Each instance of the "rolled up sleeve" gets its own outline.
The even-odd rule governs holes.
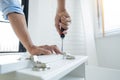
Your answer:
[[[20,2],[17,0],[0,0],[0,6],[3,13],[4,18],[7,19],[8,19],[8,14],[11,13],[15,12],[21,14],[23,14],[24,16],[23,9],[21,7]]]

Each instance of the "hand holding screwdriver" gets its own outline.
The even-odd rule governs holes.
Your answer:
[[[71,22],[71,19],[69,15],[65,9],[65,11],[59,12],[56,13],[55,21],[55,25],[56,29],[60,36],[61,34],[61,27],[66,30],[63,31],[63,34],[66,34],[68,29],[70,28],[68,27]]]
[[[68,30],[63,28],[63,24],[62,23],[63,19],[61,17],[60,26],[60,36],[62,41],[61,44],[61,50],[63,54],[63,49],[64,45],[63,44],[63,40],[65,36],[66,32],[64,31]],[[66,24],[67,24],[70,22],[68,21]],[[68,26],[69,25],[67,25],[67,26]]]

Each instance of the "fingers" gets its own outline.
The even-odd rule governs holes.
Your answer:
[[[62,16],[61,19],[61,23],[65,25],[65,27],[63,25],[63,29],[64,28],[67,27],[68,30],[68,27],[67,26],[69,26],[71,22],[71,21],[70,17],[68,17]]]
[[[45,45],[43,46],[39,46],[39,47],[44,49],[50,51],[50,54],[56,53],[57,54],[61,53],[61,52],[57,46],[55,45],[48,46],[50,45]]]
[[[43,54],[48,55],[52,53],[48,50],[43,48],[42,48],[38,46],[36,46],[32,47],[32,48],[29,52],[33,55],[42,55]]]
[[[51,54],[51,51],[41,48],[40,48],[38,52],[38,55],[47,55]]]
[[[66,30],[67,30],[69,25],[70,25],[71,21],[70,16],[68,15],[66,16],[65,14],[60,17],[61,23],[61,27],[65,29]]]
[[[51,47],[56,54],[58,54],[62,53],[56,45],[51,45]]]
[[[58,54],[62,53],[59,48],[55,45],[49,45],[51,46],[47,45],[42,45],[44,46],[33,46],[29,52],[33,55],[49,55],[54,53]]]
[[[61,23],[61,27],[65,30],[68,30],[68,25],[64,23]]]
[[[52,53],[54,52],[52,48],[53,47],[51,47],[47,45],[43,45],[45,46],[41,46],[41,48],[48,50]]]

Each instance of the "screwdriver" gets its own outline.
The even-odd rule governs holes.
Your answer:
[[[63,40],[65,36],[65,34],[63,34],[63,31],[66,30],[61,27],[61,35],[60,33],[61,41],[61,51],[63,52],[64,47],[63,42]]]

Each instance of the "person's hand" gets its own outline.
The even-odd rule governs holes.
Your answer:
[[[55,26],[59,34],[61,34],[61,26],[64,30],[63,34],[66,34],[68,29],[68,27],[71,22],[70,16],[69,15],[66,10],[62,11],[60,11],[58,10],[55,17]]]
[[[42,46],[32,46],[30,50],[29,49],[30,54],[35,55],[47,55],[55,53],[58,54],[62,53],[56,45],[44,45]]]

